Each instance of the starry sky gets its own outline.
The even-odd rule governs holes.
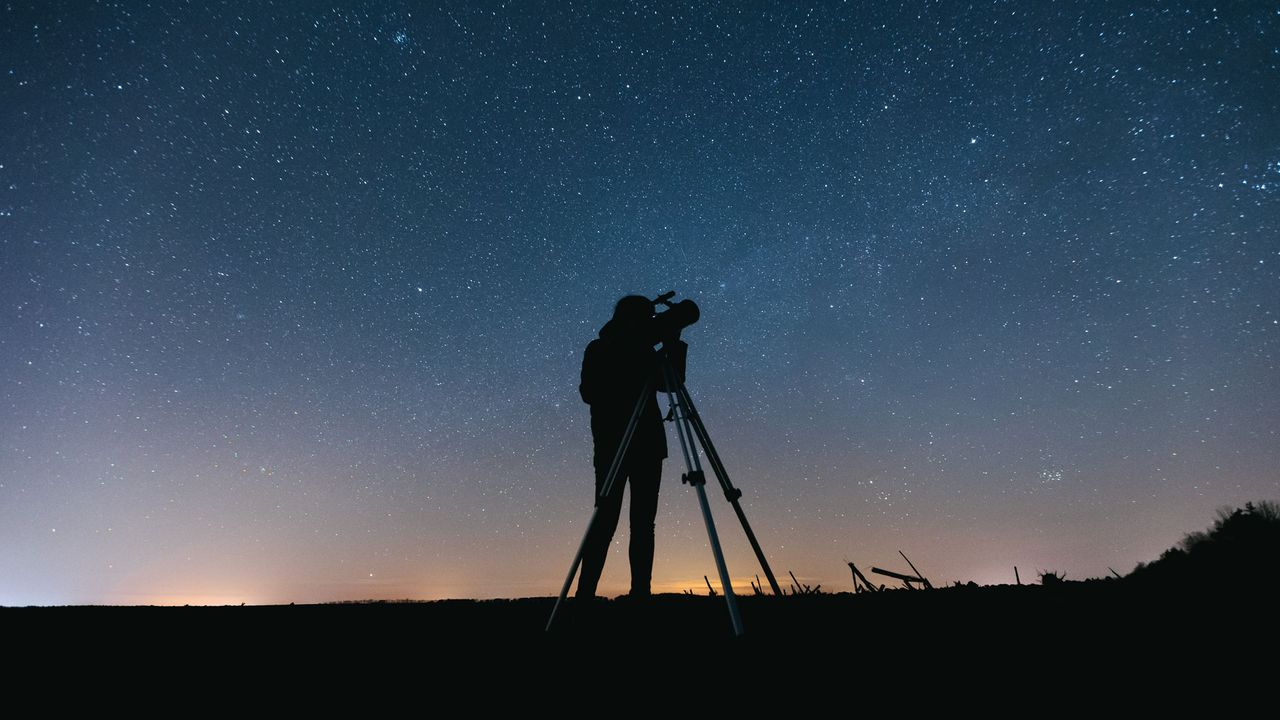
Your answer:
[[[0,604],[302,602],[373,598],[514,597],[557,593],[591,513],[593,483],[588,409],[577,395],[581,355],[622,294],[674,291],[700,304],[703,319],[689,330],[688,384],[776,572],[828,590],[852,590],[846,561],[906,571],[899,548],[932,580],[1001,583],[1053,569],[1073,580],[1127,571],[1210,522],[1217,508],[1280,495],[1280,7],[1266,2],[901,2],[438,3],[7,2],[0,17]],[[715,570],[696,502],[676,451],[663,467],[654,591],[702,590]],[[734,582],[743,589],[759,570],[726,502],[710,493]],[[614,595],[628,587],[625,514],[600,589]]]

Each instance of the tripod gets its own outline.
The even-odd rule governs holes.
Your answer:
[[[735,635],[743,635],[742,622],[705,491],[706,482],[695,440],[699,443],[728,500],[732,505],[775,595],[783,595],[740,504],[742,492],[733,486],[684,384],[680,379],[664,346],[659,355],[659,366],[670,407],[667,420],[674,421],[688,472],[682,475],[682,482],[690,485],[696,490]],[[637,401],[600,493],[600,499],[609,497],[643,410],[653,396],[655,381],[651,378],[646,384]],[[549,631],[580,567],[588,538],[597,519],[601,503],[598,502],[546,627]]]

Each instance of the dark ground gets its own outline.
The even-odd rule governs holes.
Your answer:
[[[738,598],[746,635],[734,639],[723,597],[660,595],[641,602],[620,598],[584,604],[569,598],[550,633],[544,629],[555,598],[474,601],[368,602],[313,605],[220,607],[102,607],[7,608],[0,610],[0,622],[21,635],[33,633],[95,638],[107,644],[147,639],[190,638],[209,648],[252,643],[266,636],[283,645],[302,648],[349,648],[401,638],[423,647],[465,646],[480,643],[514,647],[574,647],[600,643],[660,645],[692,643],[729,647],[792,645],[811,648],[825,645],[884,653],[896,648],[917,651],[998,646],[1036,656],[1088,643],[1117,650],[1178,636],[1183,644],[1212,636],[1263,636],[1274,623],[1277,596],[1272,588],[1198,589],[1140,588],[1124,581],[1099,580],[1048,585],[954,587],[929,590]]]
[[[1113,579],[1044,586],[955,587],[934,590],[739,598],[746,635],[733,638],[723,597],[663,595],[640,604],[623,599],[565,605],[552,633],[543,629],[555,598],[229,607],[73,607],[0,609],[7,658],[20,661],[7,676],[11,689],[38,688],[52,674],[67,680],[58,691],[81,701],[105,696],[132,706],[134,694],[161,691],[236,712],[249,708],[296,713],[299,705],[346,713],[402,713],[406,698],[417,708],[438,708],[445,698],[461,698],[472,710],[617,708],[631,710],[846,712],[951,711],[958,708],[1048,706],[1091,712],[1098,707],[1149,709],[1150,698],[1175,708],[1195,696],[1218,707],[1249,704],[1253,693],[1275,684],[1276,591],[1240,587],[1228,592],[1144,588]]]
[[[594,712],[598,694],[623,711],[687,709],[691,691],[697,708],[722,710],[721,701],[753,710],[921,713],[926,709],[985,713],[990,709],[1066,712],[1213,708],[1219,712],[1255,711],[1277,678],[1280,534],[1280,503],[1251,504],[1223,512],[1208,531],[1190,534],[1178,545],[1123,579],[870,593],[739,597],[745,635],[734,638],[723,597],[673,595],[565,604],[551,633],[544,629],[555,598],[232,607],[64,607],[0,608],[0,634],[8,663],[7,688],[39,694],[46,707],[71,699],[135,701],[153,691],[192,688],[200,694],[183,699],[239,711],[262,705],[236,704],[247,692],[270,698],[279,711],[296,713],[299,702],[350,713],[404,712],[406,697],[414,710],[435,710],[462,698],[468,711],[508,705]],[[341,707],[327,706],[330,696],[344,698]]]

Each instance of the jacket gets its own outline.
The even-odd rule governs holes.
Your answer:
[[[662,416],[655,393],[668,390],[660,366],[661,355],[643,340],[627,335],[612,320],[599,331],[599,337],[588,345],[584,354],[581,373],[580,394],[584,402],[590,405],[596,467],[608,467],[612,462],[641,392],[649,381],[653,381],[652,388],[640,416],[627,453],[627,460],[645,458],[667,458],[668,452],[665,431],[662,425]],[[683,341],[675,340],[665,343],[679,378],[683,382],[687,347]]]

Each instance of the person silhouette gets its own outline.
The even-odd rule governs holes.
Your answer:
[[[668,390],[660,365],[661,355],[653,348],[660,341],[682,383],[684,378],[687,345],[679,339],[679,330],[669,337],[655,337],[654,302],[642,296],[625,296],[617,302],[613,315],[585,350],[581,372],[580,395],[590,408],[594,454],[596,519],[584,542],[582,566],[576,597],[593,598],[621,512],[623,486],[631,486],[629,559],[631,571],[630,596],[647,597],[651,591],[655,526],[662,462],[667,456],[667,443],[655,392]],[[637,403],[646,386],[650,389],[608,497],[601,497],[607,477]]]

